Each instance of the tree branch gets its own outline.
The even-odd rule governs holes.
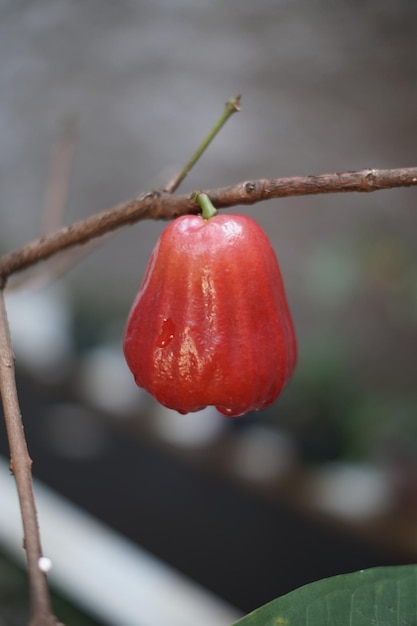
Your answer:
[[[10,448],[11,458],[10,468],[15,478],[22,516],[24,544],[26,552],[29,581],[29,588],[31,611],[31,618],[30,626],[57,626],[58,622],[52,613],[48,588],[45,574],[39,569],[39,559],[42,555],[40,536],[35,502],[31,477],[31,468],[32,462],[29,456],[24,434],[17,393],[14,368],[14,361],[3,291],[0,289],[0,390],[3,402],[4,414]]]
[[[169,219],[188,213],[196,213],[200,212],[194,193],[187,195],[173,195],[167,192],[152,191],[143,194],[136,198],[63,228],[50,235],[43,237],[9,253],[0,258],[0,287],[5,285],[10,275],[33,265],[52,256],[59,251],[84,243],[125,225],[134,223],[142,219]],[[315,176],[263,179],[243,182],[232,186],[203,191],[209,196],[216,208],[223,208],[238,205],[247,205],[274,198],[328,193],[367,192],[402,187],[417,186],[417,167],[383,170],[369,169],[353,172],[326,174]]]

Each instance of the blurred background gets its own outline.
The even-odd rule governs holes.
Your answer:
[[[252,215],[266,229],[277,252],[298,336],[299,360],[295,377],[277,403],[264,412],[229,421],[211,410],[185,417],[161,408],[135,386],[121,356],[121,342],[125,320],[163,222],[143,221],[89,246],[65,254],[11,280],[7,303],[18,369],[23,416],[36,477],[69,503],[156,558],[218,598],[226,613],[207,623],[226,625],[236,616],[313,579],[375,565],[417,560],[417,300],[416,189],[399,189],[369,194],[346,194],[283,199],[234,210]],[[5,253],[61,226],[112,206],[165,183],[180,170],[220,114],[227,98],[242,93],[242,112],[232,118],[181,187],[182,192],[231,184],[247,179],[312,174],[359,169],[416,166],[417,4],[411,0],[372,0],[328,2],[324,0],[164,0],[140,1],[0,0],[0,253]],[[4,530],[0,623],[24,624],[14,605],[25,614],[26,598]],[[60,615],[67,623],[148,624],[139,605],[134,620],[112,617],[66,583],[65,576],[55,581],[52,569],[51,581],[65,598],[87,612],[84,618]],[[3,527],[15,504],[2,505]],[[7,458],[7,445],[2,435],[1,452]],[[90,578],[100,579],[100,571],[92,568]]]

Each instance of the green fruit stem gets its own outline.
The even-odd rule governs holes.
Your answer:
[[[208,195],[204,193],[201,193],[196,196],[196,200],[202,210],[202,215],[205,220],[207,220],[215,216],[218,212],[212,203]]]

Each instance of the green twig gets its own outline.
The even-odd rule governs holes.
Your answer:
[[[189,161],[182,170],[166,187],[164,191],[171,193],[175,192],[181,183],[215,137],[232,114],[240,110],[240,94],[227,102],[223,113],[199,147]]]

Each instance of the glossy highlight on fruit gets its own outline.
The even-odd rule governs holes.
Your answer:
[[[124,355],[137,384],[149,392],[162,404],[183,413],[197,411],[211,404],[226,416],[236,416],[266,407],[274,402],[293,373],[297,353],[295,333],[276,256],[267,236],[258,224],[247,216],[221,214],[206,220],[202,216],[188,215],[176,219],[168,225],[159,237],[148,264],[143,281],[129,315],[124,337]]]

